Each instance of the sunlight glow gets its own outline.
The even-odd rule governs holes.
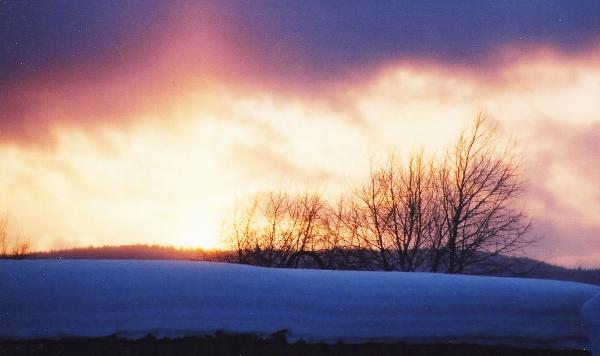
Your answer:
[[[507,67],[499,78],[459,77],[449,68],[437,67],[416,69],[399,64],[361,82],[352,83],[330,96],[300,95],[293,97],[266,91],[247,92],[230,83],[187,85],[182,92],[165,90],[161,102],[127,113],[127,125],[54,126],[54,142],[47,147],[6,144],[0,146],[0,201],[0,211],[8,211],[12,228],[29,236],[35,249],[111,244],[143,243],[210,248],[220,247],[219,228],[223,218],[237,197],[257,191],[291,185],[313,184],[326,191],[338,190],[366,174],[370,158],[394,149],[401,155],[422,145],[437,152],[468,122],[481,111],[493,119],[501,119],[505,129],[537,153],[544,151],[547,144],[534,125],[542,120],[578,125],[600,120],[600,101],[593,99],[599,91],[600,65],[592,65],[586,60],[560,61],[550,56],[544,61],[522,61]],[[568,214],[579,215],[577,211],[590,211],[593,198],[564,206]],[[566,175],[559,168],[549,171],[548,181],[564,182]],[[82,108],[60,107],[64,115],[81,115]],[[570,185],[571,196],[586,196],[579,186]],[[569,181],[580,181],[584,178],[571,177],[582,172],[570,172]],[[54,106],[62,106],[60,97]]]
[[[221,246],[217,238],[217,232],[212,229],[203,227],[198,227],[182,231],[173,241],[173,246],[181,248],[193,248],[214,249]]]

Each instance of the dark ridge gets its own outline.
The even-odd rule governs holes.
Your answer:
[[[170,246],[136,244],[134,245],[88,247],[65,249],[30,253],[27,258],[48,259],[128,259],[151,260],[184,260],[197,259],[202,257],[215,256],[223,252],[217,251],[208,251],[198,248],[178,248]]]
[[[174,339],[159,339],[149,336],[135,340],[122,339],[114,336],[98,338],[66,338],[58,340],[44,340],[0,341],[0,355],[30,356],[41,355],[58,355],[67,356],[125,355],[129,356],[140,355],[171,356],[202,355],[261,356],[282,355],[296,356],[305,355],[367,355],[442,356],[591,356],[589,352],[581,350],[556,350],[526,349],[503,346],[486,346],[467,344],[423,344],[419,345],[399,343],[332,344],[299,342],[287,343],[284,335],[277,335],[267,338],[260,338],[248,335],[237,335],[217,334],[216,336],[198,337],[189,337]]]
[[[134,245],[89,247],[30,253],[26,258],[45,259],[123,259],[146,260],[190,260],[224,262],[235,262],[234,252],[223,250],[206,250],[199,248],[178,248],[171,246],[149,245]],[[553,265],[545,262],[523,257],[505,256],[496,256],[484,265],[477,266],[465,271],[466,274],[549,279],[569,281],[600,285],[600,269],[569,268]],[[335,257],[324,269],[349,269],[372,270],[368,266],[360,268],[335,264]],[[319,268],[319,266],[308,260],[298,268]]]

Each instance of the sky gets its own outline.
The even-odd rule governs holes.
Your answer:
[[[502,133],[517,142],[522,153],[525,182],[524,209],[531,214],[539,241],[529,252],[532,256],[563,265],[600,266],[600,8],[598,1],[334,1],[220,1],[108,0],[93,2],[70,0],[4,0],[0,2],[0,209],[9,216],[9,232],[29,239],[34,250],[109,244],[149,243],[211,247],[218,246],[222,219],[235,201],[262,190],[311,184],[333,194],[361,180],[369,169],[369,160],[393,150],[401,155],[420,147],[439,153],[480,113],[499,125]]]

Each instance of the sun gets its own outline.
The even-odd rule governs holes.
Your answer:
[[[183,228],[174,241],[174,245],[181,248],[200,248],[209,250],[217,248],[219,245],[219,239],[216,230],[208,226],[194,226]]]

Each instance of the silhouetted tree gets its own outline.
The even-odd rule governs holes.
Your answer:
[[[460,273],[471,267],[494,263],[497,256],[519,252],[532,241],[526,236],[531,224],[527,216],[519,207],[518,198],[522,188],[519,164],[513,144],[500,145],[496,129],[479,117],[469,129],[462,132],[457,141],[442,159],[426,158],[423,152],[411,153],[402,164],[392,156],[382,168],[371,168],[367,180],[347,194],[341,196],[335,204],[328,204],[319,193],[309,192],[294,195],[284,192],[273,192],[253,198],[249,203],[236,206],[228,230],[227,241],[235,253],[235,262],[272,267],[299,267],[310,265],[322,268],[369,269],[408,271],[428,270],[435,272]]]
[[[30,251],[30,244],[28,239],[24,239],[19,235],[17,235],[13,244],[11,248],[10,245],[8,230],[8,216],[4,215],[3,217],[0,217],[0,257],[7,258],[22,259],[26,257]]]
[[[453,148],[449,151],[437,174],[437,181],[439,192],[439,207],[442,213],[445,231],[435,237],[443,240],[434,242],[435,248],[444,248],[438,257],[443,259],[447,273],[461,273],[468,266],[484,262],[499,254],[507,254],[521,250],[532,241],[525,236],[530,227],[530,222],[525,213],[517,207],[517,199],[522,188],[522,182],[519,175],[519,163],[515,156],[514,146],[510,144],[500,147],[497,141],[497,131],[480,117],[474,123],[471,129],[462,132]]]
[[[5,256],[7,255],[8,243],[8,220],[7,216],[2,216],[4,217],[0,217],[0,256]]]
[[[375,170],[371,169],[367,182],[356,190],[354,195],[355,201],[350,205],[351,213],[350,218],[356,229],[357,236],[365,243],[368,248],[374,251],[378,266],[382,269],[388,271],[392,270],[391,255],[392,243],[388,237],[387,232],[389,214],[386,195],[388,191],[387,182],[388,177],[384,170]]]
[[[228,230],[228,237],[226,241],[230,248],[232,248],[236,255],[236,262],[242,264],[251,263],[248,260],[248,255],[252,248],[253,243],[257,237],[255,217],[258,202],[256,197],[253,198],[249,204],[239,203],[235,205],[231,220],[227,223],[230,225],[226,226]]]
[[[404,166],[396,164],[392,159],[388,165],[386,178],[387,186],[386,200],[387,222],[386,229],[391,237],[395,258],[396,269],[403,271],[414,271],[422,265],[425,259],[424,249],[432,233],[433,225],[432,217],[435,213],[433,177],[435,173],[434,166],[423,161],[423,153],[414,153],[409,156],[408,163]]]
[[[323,232],[321,216],[325,203],[320,194],[307,192],[292,196],[284,192],[272,192],[264,196],[255,196],[248,205],[241,205],[235,208],[232,221],[229,223],[227,243],[235,251],[237,263],[246,263],[268,267],[298,267],[302,259],[307,258],[311,259],[320,266],[324,264],[316,252],[320,247],[320,237]]]
[[[20,235],[17,235],[14,246],[13,246],[12,250],[11,257],[15,259],[24,259],[28,255],[30,248],[29,240],[27,239],[23,240]]]

